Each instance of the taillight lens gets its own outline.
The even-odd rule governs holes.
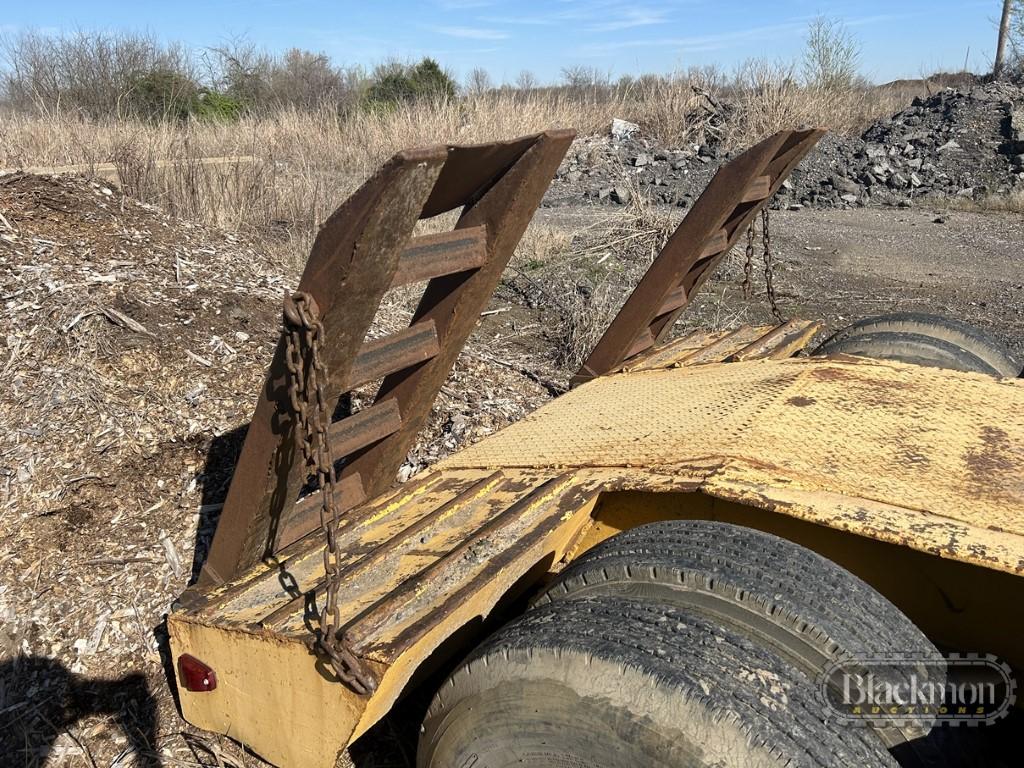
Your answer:
[[[207,664],[188,654],[182,654],[178,660],[179,682],[190,692],[201,692],[214,690],[217,684],[215,672]]]

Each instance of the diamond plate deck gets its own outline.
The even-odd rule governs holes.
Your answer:
[[[865,500],[914,511],[957,525],[958,533],[972,540],[988,530],[1015,534],[998,562],[962,541],[953,554],[945,538],[904,536],[905,544],[1016,573],[1024,569],[1024,526],[1024,386],[1022,382],[879,361],[810,358],[781,361],[765,360],[624,373],[596,380],[556,400],[515,425],[442,462],[436,469],[511,467],[531,468],[618,467],[638,476],[651,471],[670,472],[672,465],[713,464],[719,484],[741,486],[748,481],[789,490]]]

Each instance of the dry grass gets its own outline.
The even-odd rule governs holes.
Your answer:
[[[888,116],[906,107],[907,103],[899,92],[888,89],[853,87],[842,89],[800,85],[792,65],[752,59],[740,69],[731,88],[731,96],[736,105],[734,114],[724,127],[724,138],[728,147],[735,149],[749,145],[756,139],[786,128],[801,126],[825,127],[840,134],[859,134],[872,122],[880,117]]]
[[[343,117],[328,109],[312,112],[284,110],[271,115],[249,116],[235,123],[114,120],[88,120],[64,113],[0,116],[0,167],[51,166],[113,162],[118,165],[127,194],[159,205],[172,214],[270,238],[290,260],[302,260],[320,221],[383,160],[399,148],[441,142],[470,143],[520,135],[549,128],[572,126],[584,133],[600,132],[616,116],[638,121],[649,135],[668,146],[705,142],[713,132],[731,147],[746,145],[786,125],[825,124],[838,131],[857,131],[875,117],[895,111],[894,97],[869,91],[830,92],[798,86],[786,68],[758,62],[746,66],[726,89],[712,76],[682,76],[603,93],[551,90],[532,92],[498,91],[449,102],[416,104],[385,111],[362,111]],[[207,169],[197,162],[201,157],[254,156],[257,162]],[[715,97],[733,106],[716,111]],[[157,161],[172,161],[171,170],[158,169]]]
[[[990,212],[1024,214],[1024,191],[1019,190],[1001,195],[988,195],[977,200],[959,197],[951,198],[947,201],[947,207],[951,210],[974,212]]]

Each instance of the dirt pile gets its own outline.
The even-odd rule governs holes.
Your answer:
[[[915,200],[960,197],[974,199],[1024,188],[1024,87],[1002,83],[974,86],[965,91],[948,89],[926,99],[916,98],[910,107],[869,127],[859,138],[828,134],[794,172],[775,202],[775,207],[845,208],[872,205],[909,207]],[[597,204],[624,205],[638,198],[660,205],[688,206],[721,164],[732,156],[714,143],[667,148],[635,131],[620,130],[613,135],[583,138],[576,143],[560,169],[547,200],[552,205],[577,203],[582,199]]]

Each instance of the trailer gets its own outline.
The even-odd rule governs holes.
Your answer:
[[[191,724],[235,739],[283,768],[327,768],[415,687],[434,686],[416,757],[420,767],[585,766],[930,765],[977,747],[953,746],[954,736],[991,730],[1012,714],[1016,671],[1024,667],[1024,557],[1024,386],[1017,363],[984,334],[956,321],[908,314],[857,323],[808,355],[821,324],[810,319],[673,337],[674,322],[824,131],[781,131],[724,164],[678,227],[571,383],[572,389],[518,422],[398,484],[398,471],[571,142],[572,131],[553,130],[507,142],[410,150],[396,155],[329,218],[317,237],[296,293],[286,297],[282,330],[201,576],[175,603],[168,625],[181,712]],[[932,699],[920,707],[869,706],[837,697],[850,679],[949,689],[962,667],[993,683],[993,699],[964,712]],[[387,291],[417,282],[425,288],[409,327],[383,339],[366,333]],[[461,210],[450,233],[416,235],[416,221]],[[373,402],[353,412],[345,395],[370,384]]]

